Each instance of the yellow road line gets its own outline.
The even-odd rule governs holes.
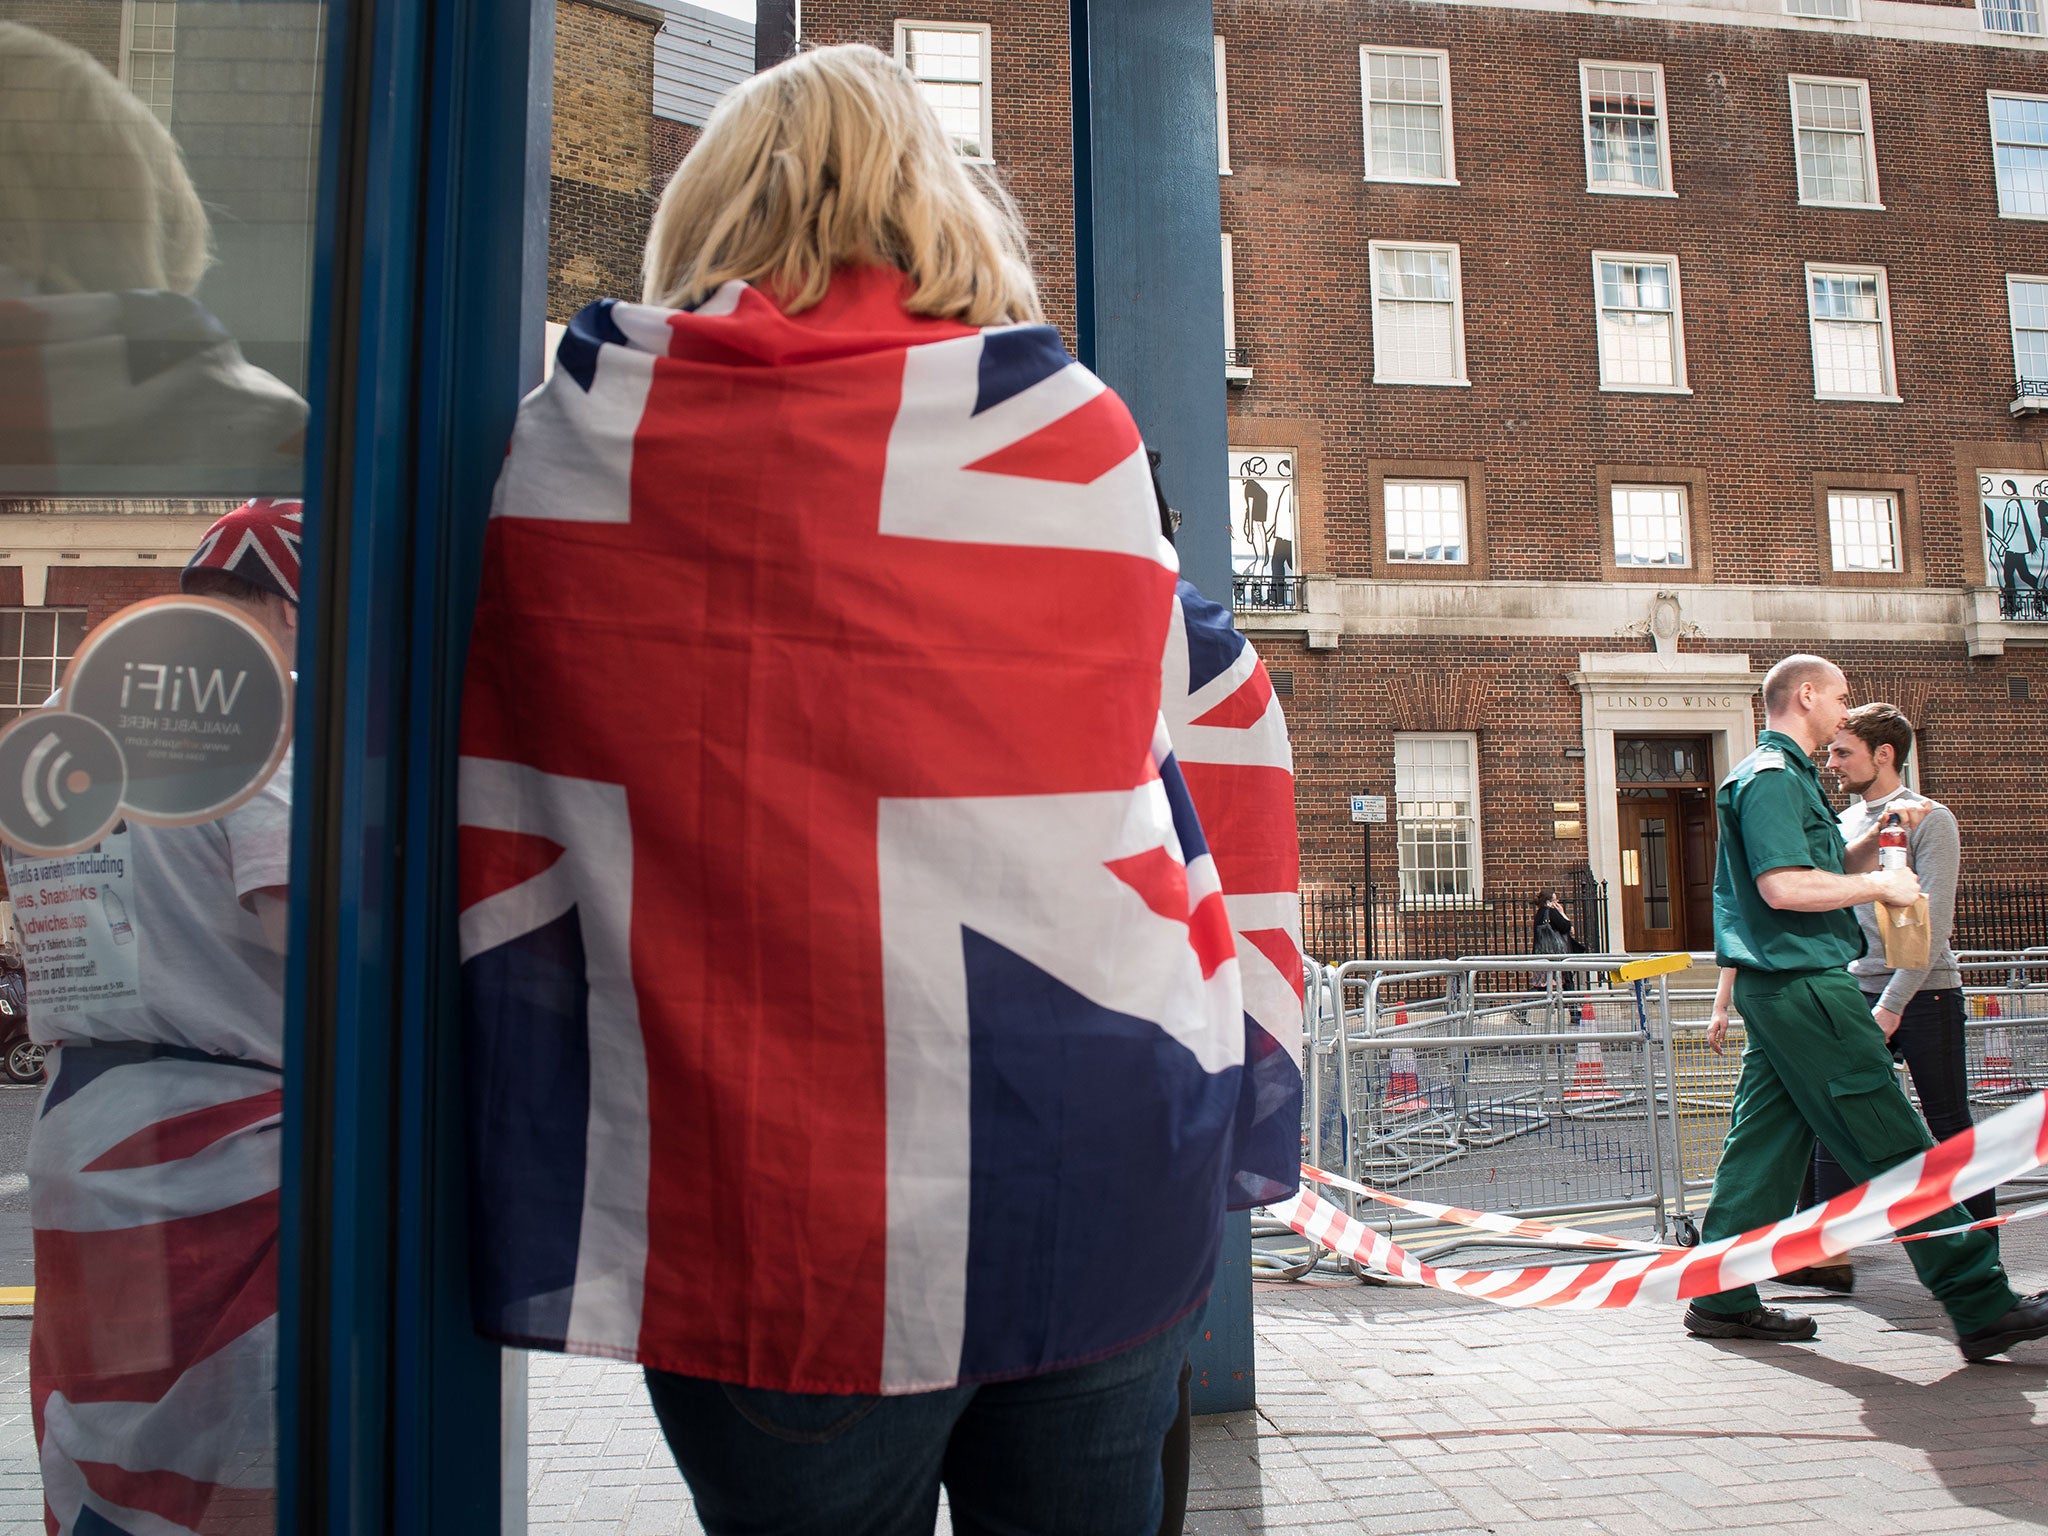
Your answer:
[[[0,1287],[0,1306],[33,1304],[36,1288],[30,1287]]]

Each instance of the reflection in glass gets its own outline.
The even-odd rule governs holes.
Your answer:
[[[1671,926],[1671,896],[1669,874],[1667,825],[1664,818],[1644,818],[1640,830],[1642,857],[1642,885],[1645,927],[1651,929],[1665,929]]]
[[[0,723],[29,733],[91,627],[135,599],[184,589],[237,608],[291,653],[296,632],[299,522],[300,493],[320,46],[327,8],[309,0],[40,0],[35,27],[0,20],[0,549]],[[125,819],[85,851],[47,856],[7,848],[3,860],[31,1035],[49,1048],[42,1099],[0,1088],[0,1119],[26,1129],[34,1272],[0,1281],[35,1285],[29,1377],[39,1465],[38,1473],[52,1531],[258,1535],[273,1530],[282,997],[289,867],[290,761],[250,799],[214,822],[171,828]]]

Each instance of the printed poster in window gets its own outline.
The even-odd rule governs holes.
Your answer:
[[[1294,608],[1296,529],[1293,451],[1288,449],[1231,450],[1229,454],[1233,577],[1240,606]]]
[[[26,970],[30,1019],[131,1008],[141,1004],[130,834],[124,821],[96,846],[81,853],[47,860],[18,854],[9,860],[8,877],[15,908],[16,937]]]
[[[1981,471],[1979,478],[1988,580],[2001,591],[2001,611],[2006,617],[2048,619],[2048,477],[2034,472]]]

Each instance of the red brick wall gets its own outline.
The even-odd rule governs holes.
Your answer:
[[[1312,416],[1325,424],[1326,570],[1370,575],[1376,542],[1365,490],[1372,457],[1487,462],[1489,573],[1497,579],[1599,580],[1601,537],[1594,467],[1602,461],[1695,466],[1708,474],[1715,576],[1721,581],[1813,583],[1825,576],[1812,499],[1816,471],[1898,472],[1919,477],[1926,573],[1934,585],[1960,584],[1964,569],[1954,445],[1960,441],[2048,441],[2048,418],[2011,419],[2012,362],[2003,277],[2045,269],[2048,239],[2042,224],[1998,219],[1985,100],[1987,88],[2043,89],[2043,55],[2009,49],[1940,47],[1817,32],[1681,24],[1636,12],[1612,18],[1352,0],[1311,30],[1286,0],[1217,0],[1217,28],[1229,39],[1232,176],[1223,181],[1224,226],[1233,232],[1238,326],[1253,347],[1256,381],[1231,397],[1237,415]],[[1469,389],[1372,385],[1368,239],[1455,241],[1461,246]],[[1459,187],[1406,187],[1364,182],[1358,46],[1365,42],[1449,50]],[[1599,391],[1590,253],[1596,249],[1676,254],[1681,270],[1690,398]],[[1839,260],[1887,267],[1903,405],[1814,401],[1802,262]],[[1577,77],[1580,58],[1662,63],[1667,87],[1675,200],[1586,193]],[[1885,212],[1808,209],[1798,205],[1786,79],[1793,72],[1868,79]]]
[[[701,136],[702,128],[656,116],[653,121],[651,188],[657,200],[678,167]]]
[[[861,41],[893,54],[895,20],[900,17],[946,22],[991,24],[991,129],[997,170],[1023,214],[1030,237],[1032,258],[1047,314],[1073,348],[1075,315],[1071,121],[1068,51],[1070,28],[1069,6],[1044,0],[920,3],[913,11],[869,0],[814,0],[803,7],[803,40],[808,46]]]
[[[1216,0],[1216,27],[1228,41],[1231,175],[1221,181],[1224,227],[1234,233],[1237,328],[1257,375],[1230,399],[1238,429],[1262,444],[1302,439],[1306,521],[1298,541],[1311,571],[1369,579],[1377,537],[1368,488],[1371,465],[1394,458],[1475,462],[1485,471],[1488,575],[1496,579],[1591,583],[1602,578],[1600,465],[1664,464],[1702,474],[1715,581],[1805,586],[1830,579],[1814,506],[1817,474],[1896,475],[1917,492],[1924,581],[1959,589],[1977,514],[1964,500],[1958,463],[2047,463],[2048,420],[2010,418],[2011,358],[2003,275],[2048,272],[2048,226],[1997,218],[1984,91],[2045,89],[2040,52],[1881,40],[1825,29],[1696,25],[1638,8],[1585,16],[1382,0],[1333,0],[1307,19],[1296,0]],[[1551,802],[1588,799],[1580,694],[1570,682],[1581,652],[1649,649],[1590,626],[1584,635],[1546,641],[1345,636],[1336,651],[1311,651],[1294,635],[1260,636],[1269,665],[1293,672],[1292,725],[1308,881],[1349,880],[1359,872],[1348,794],[1391,791],[1395,731],[1476,731],[1486,872],[1493,880],[1551,879],[1584,862],[1587,843],[1555,840]],[[1833,645],[1859,696],[1892,698],[1927,726],[1926,785],[1957,808],[1973,868],[2036,874],[2048,803],[2023,776],[2048,742],[2048,651],[1970,661],[1960,645]],[[1070,307],[1071,185],[1065,6],[924,6],[913,15],[994,24],[995,156],[1031,218],[1045,288]],[[1373,386],[1367,244],[1377,237],[1460,242],[1470,389]],[[1358,48],[1366,42],[1449,49],[1459,188],[1405,188],[1364,182]],[[1599,391],[1590,253],[1599,248],[1679,257],[1690,397],[1640,397]],[[1807,259],[1886,266],[1902,405],[1814,401],[1802,269]],[[1676,200],[1586,193],[1577,63],[1582,57],[1664,65]],[[1785,76],[1795,72],[1869,80],[1884,212],[1800,208]],[[892,11],[865,0],[810,0],[805,38],[892,46]],[[1684,642],[1683,649],[1746,653],[1759,671],[1796,647],[1753,637]],[[1391,829],[1380,830],[1378,875],[1390,879]],[[2009,699],[2011,677],[2027,679],[2033,703]]]
[[[95,627],[119,609],[137,601],[178,591],[179,565],[158,562],[138,565],[134,568],[118,567],[54,566],[48,573],[45,607],[85,607],[88,627]],[[13,601],[19,602],[19,570],[7,572],[14,579],[16,596]]]

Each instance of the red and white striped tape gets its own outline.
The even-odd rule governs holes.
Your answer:
[[[1737,1236],[1689,1249],[1660,1249],[1597,1262],[1485,1270],[1437,1269],[1304,1187],[1271,1213],[1325,1248],[1391,1276],[1508,1306],[1587,1310],[1670,1303],[1771,1278],[1892,1237],[1902,1229],[2048,1162],[2048,1093],[2039,1093],[1827,1203]],[[1362,1186],[1333,1181],[1424,1215],[1486,1218],[1469,1224],[1488,1230],[1522,1230],[1541,1223],[1378,1195]],[[1624,1241],[1573,1231],[1585,1246],[1604,1247]]]

